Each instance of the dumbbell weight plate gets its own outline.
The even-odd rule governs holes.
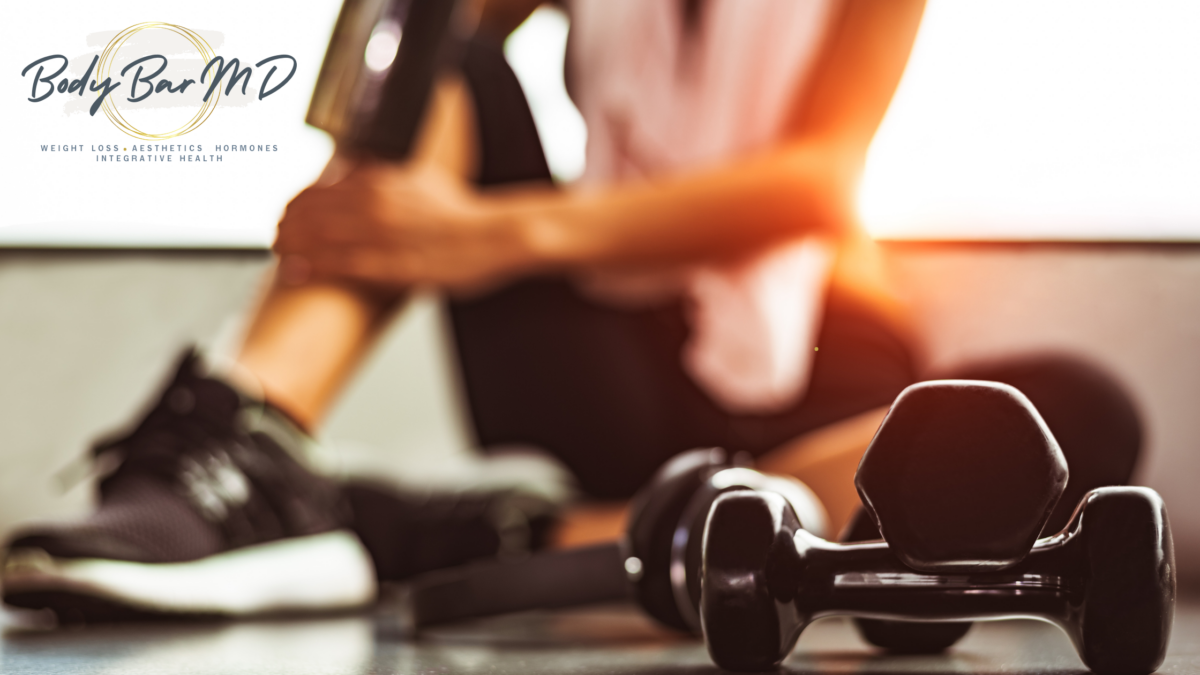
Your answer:
[[[1066,458],[1042,418],[1021,391],[1002,383],[967,380],[944,380],[919,383],[904,390],[893,404],[862,459],[855,480],[861,499],[893,551],[905,565],[916,571],[933,573],[1002,571],[1019,563],[1029,552],[1067,484]]]
[[[631,518],[626,537],[622,543],[625,559],[625,568],[629,575],[637,601],[650,615],[666,626],[685,632],[697,632],[698,627],[680,611],[671,577],[673,536],[693,496],[712,475],[730,466],[723,449],[712,448],[688,451],[673,458],[660,468],[647,486],[636,496],[630,509]]]
[[[1173,620],[1176,586],[1173,542],[1164,503],[1157,493],[1147,488],[1112,487],[1095,490],[1088,494],[1077,510],[1088,570],[1088,581],[1083,600],[1081,620],[1071,628],[1085,664],[1098,675],[1143,675],[1155,671],[1163,662]]]

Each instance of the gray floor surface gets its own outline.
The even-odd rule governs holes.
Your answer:
[[[701,643],[658,629],[631,607],[612,606],[548,614],[534,613],[439,629],[413,641],[398,634],[394,615],[383,612],[370,616],[198,624],[132,624],[67,628],[38,627],[37,618],[9,613],[0,615],[4,633],[0,643],[0,673],[17,675],[104,673],[140,674],[300,674],[329,675],[481,673],[496,674],[620,674],[679,675],[722,672],[712,666]],[[936,656],[895,656],[868,649],[845,618],[821,620],[809,627],[783,669],[785,673],[868,673],[894,675],[928,673],[1021,674],[1064,675],[1086,672],[1065,635],[1051,625],[1027,620],[978,624],[951,652]],[[1160,674],[1200,673],[1200,602],[1189,601],[1178,607],[1170,652]]]

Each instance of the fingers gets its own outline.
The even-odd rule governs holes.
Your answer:
[[[335,243],[363,242],[379,238],[383,230],[377,216],[372,213],[377,210],[369,195],[353,185],[338,184],[330,187],[311,187],[303,191],[289,203],[279,224],[275,248],[277,252],[301,253],[308,249]]]
[[[431,284],[436,285],[468,284],[492,277],[500,257],[483,237],[474,219],[477,209],[465,187],[441,171],[433,168],[359,162],[335,184],[310,186],[295,197],[288,205],[279,224],[274,250],[281,256],[280,279],[285,283],[305,283],[310,279],[338,279],[390,287]]]
[[[336,187],[308,189],[289,204],[279,224],[274,249],[280,253],[303,253],[329,246],[404,247],[436,248],[452,243],[460,229],[451,215],[425,196],[407,192],[396,192],[384,195],[349,187]]]

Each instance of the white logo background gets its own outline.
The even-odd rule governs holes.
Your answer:
[[[212,0],[190,3],[167,3],[151,0],[123,0],[119,2],[15,3],[5,6],[0,27],[0,173],[5,199],[0,215],[0,245],[261,247],[272,242],[276,222],[287,200],[315,178],[332,151],[332,142],[324,133],[303,124],[308,102],[340,4],[339,0]],[[93,146],[119,146],[121,156],[149,143],[124,134],[100,112],[93,117],[67,94],[56,93],[39,103],[29,103],[33,74],[21,78],[23,68],[43,56],[60,53],[71,59],[71,77],[81,76],[93,57],[105,48],[105,36],[148,20],[182,25],[206,37],[221,57],[239,59],[243,67],[278,54],[290,54],[298,60],[297,73],[285,87],[263,100],[256,99],[264,73],[256,69],[246,95],[223,96],[212,116],[196,131],[161,143],[203,147],[192,155],[223,154],[222,162],[179,163],[177,150],[173,162],[97,163]],[[181,110],[161,107],[141,111],[148,131],[166,131],[178,126]],[[111,95],[122,111],[135,107],[127,101],[132,74],[119,78],[119,66],[111,73],[124,84]],[[228,144],[277,145],[278,152],[215,152],[216,146]],[[180,53],[168,55],[175,70],[191,63],[199,90],[199,58]],[[42,152],[41,145],[83,146],[80,152]],[[169,94],[161,93],[146,101],[167,103]],[[131,39],[129,52],[145,51]]]

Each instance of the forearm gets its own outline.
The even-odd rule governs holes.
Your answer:
[[[529,250],[529,267],[548,269],[636,266],[690,262],[737,256],[774,242],[812,232],[836,236],[849,234],[855,226],[851,197],[869,145],[902,74],[924,8],[923,0],[846,0],[841,6],[799,105],[790,113],[781,132],[788,139],[769,152],[706,171],[593,193],[570,193],[560,196],[534,192],[513,194],[499,200],[495,213],[512,223]]]
[[[524,249],[531,269],[558,271],[655,266],[734,258],[777,242],[811,233],[837,237],[854,225],[850,197],[858,163],[837,159],[837,154],[811,145],[795,145],[717,169],[599,190],[552,191],[527,189],[481,197],[484,217],[512,231]]]

